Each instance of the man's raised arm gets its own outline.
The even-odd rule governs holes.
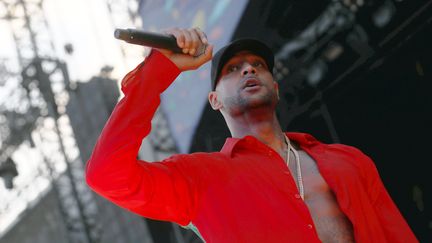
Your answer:
[[[188,212],[192,203],[189,199],[192,195],[194,190],[192,185],[176,170],[176,163],[170,163],[171,158],[161,162],[150,163],[137,160],[138,152],[143,138],[148,135],[151,129],[151,120],[160,102],[160,95],[175,79],[181,71],[196,69],[212,58],[212,46],[208,46],[204,54],[197,57],[192,56],[200,44],[208,44],[204,34],[199,29],[173,29],[166,32],[174,35],[177,39],[178,45],[184,50],[184,54],[178,54],[163,50],[153,50],[143,63],[126,75],[121,84],[122,90],[125,95],[115,108],[104,128],[95,146],[86,168],[86,179],[89,186],[101,195],[121,206],[147,217],[163,220],[173,221],[182,224],[188,224]],[[175,195],[185,195],[179,198]]]

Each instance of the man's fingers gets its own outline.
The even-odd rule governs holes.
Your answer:
[[[190,55],[194,55],[196,52],[196,51],[202,44],[200,37],[196,31],[195,29],[189,29],[189,31],[191,38],[191,45],[189,49],[189,53]]]
[[[184,38],[184,46],[181,48],[184,50],[182,50],[184,54],[188,54],[190,49],[192,45],[192,39],[191,35],[187,30],[181,29],[180,31],[181,33]]]
[[[206,45],[208,44],[208,40],[206,35],[200,28],[196,27],[195,29],[194,27],[195,32],[197,33],[200,38],[201,42]]]
[[[201,56],[203,56],[203,60],[206,62],[212,59],[213,53],[213,45],[208,44],[206,47],[204,54]]]
[[[194,58],[195,67],[194,65],[193,69],[197,69],[198,68],[202,65],[210,60],[211,60],[213,53],[213,45],[207,45],[205,51],[202,55],[199,56]]]
[[[168,35],[173,35],[176,39],[176,40],[178,47],[183,48],[185,40],[184,36],[182,34],[181,30],[177,28],[169,28],[171,29],[166,29],[161,32]]]
[[[177,41],[177,45],[182,49],[182,53],[175,53],[169,50],[159,49],[160,52],[168,58],[182,71],[193,70],[198,68],[210,60],[211,60],[212,56],[213,46],[209,44],[204,32],[197,28],[187,29],[175,28],[171,28],[161,32],[169,35],[173,35]]]
[[[204,44],[204,48],[208,43],[207,37],[203,31],[202,31],[198,27],[194,28],[186,29],[177,28],[173,28],[163,31],[163,33],[172,35],[176,38],[177,44],[182,50],[183,54],[193,55],[202,55],[202,53],[197,53],[198,51],[201,52]]]

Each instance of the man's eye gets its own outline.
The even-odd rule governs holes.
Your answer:
[[[234,65],[230,66],[229,66],[227,70],[228,72],[228,73],[237,71],[238,70],[238,66]]]
[[[265,65],[260,61],[257,61],[253,63],[253,66],[256,67],[261,67]]]

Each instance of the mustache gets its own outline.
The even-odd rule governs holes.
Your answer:
[[[250,85],[262,85],[262,82],[260,78],[259,78],[255,75],[248,75],[241,79],[240,84],[240,88],[242,89]]]

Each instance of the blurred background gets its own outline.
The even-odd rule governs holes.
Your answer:
[[[374,160],[386,187],[405,218],[421,242],[432,242],[432,186],[429,167],[432,130],[432,1],[409,0],[323,0],[319,1],[263,0],[91,0],[0,0],[0,178],[0,243],[34,242],[38,243],[151,242],[175,243],[202,242],[193,232],[171,223],[145,219],[116,206],[90,191],[84,180],[84,167],[99,134],[115,105],[122,95],[119,90],[120,79],[144,59],[149,50],[113,39],[114,28],[134,28],[155,31],[170,27],[201,27],[217,49],[235,38],[254,37],[267,43],[276,53],[275,78],[279,83],[281,96],[278,117],[284,129],[310,133],[323,142],[348,144],[359,148]],[[206,97],[210,89],[209,68],[208,63],[198,70],[183,73],[162,96],[162,103],[153,120],[153,131],[143,142],[139,158],[150,161],[160,160],[172,154],[219,150],[230,135],[221,115],[209,108]]]

